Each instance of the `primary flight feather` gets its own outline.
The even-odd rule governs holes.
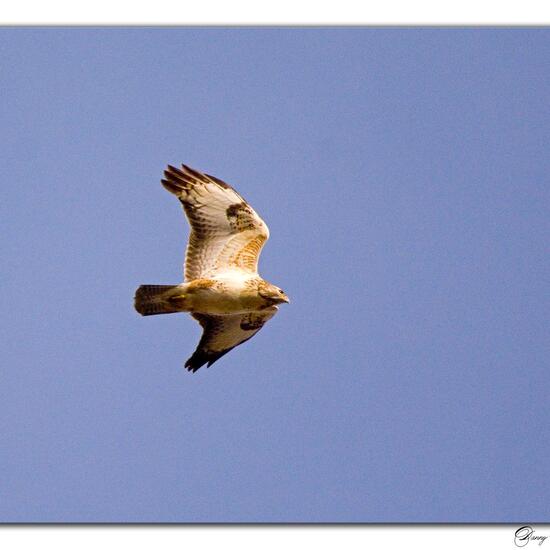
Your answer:
[[[261,278],[258,273],[258,259],[263,246],[269,237],[268,227],[250,205],[229,184],[182,164],[181,170],[170,165],[164,172],[163,186],[180,200],[189,222],[191,230],[185,256],[184,282],[177,285],[142,285],[136,291],[134,304],[137,311],[143,315],[188,312],[202,325],[203,333],[197,348],[185,364],[186,369],[194,372],[204,365],[210,366],[221,357],[256,334],[278,310],[277,304],[290,301],[282,290]]]

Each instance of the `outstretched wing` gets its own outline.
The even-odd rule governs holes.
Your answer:
[[[191,231],[186,251],[185,268],[185,280],[189,281],[199,278],[208,278],[232,269],[239,269],[248,273],[257,273],[258,259],[263,245],[269,237],[268,227],[253,209],[231,186],[216,178],[182,165],[181,170],[169,165],[164,172],[163,186],[180,199],[191,227]]]
[[[208,368],[221,357],[237,346],[252,338],[278,310],[277,306],[272,306],[261,312],[253,312],[244,314],[224,315],[217,316],[195,313],[191,314],[203,326],[203,334],[196,350],[184,365],[190,371],[195,372],[206,363]]]

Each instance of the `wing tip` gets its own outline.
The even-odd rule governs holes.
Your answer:
[[[193,365],[188,362],[186,362],[184,368],[188,371],[192,373],[195,373],[202,365],[199,366]]]
[[[182,163],[180,169],[170,164],[169,163],[164,171],[164,178],[160,181],[166,189],[173,193],[171,189],[165,185],[165,182],[172,183],[180,189],[190,188],[189,186],[198,182],[203,183],[213,183],[224,189],[229,189],[235,191],[231,186],[222,180],[214,176],[202,172],[187,165]]]
[[[183,188],[175,183],[171,180],[167,179],[161,179],[161,183],[164,188],[171,193],[178,195],[182,192]]]
[[[183,171],[179,170],[189,178],[190,177],[196,179],[204,183],[209,183],[208,177],[202,172],[189,166],[182,163],[181,167],[182,167]]]
[[[232,348],[227,349],[219,352],[210,352],[210,353],[200,349],[197,349],[189,359],[185,362],[184,368],[193,373],[200,369],[204,364],[208,368],[224,355],[229,352]]]
[[[198,348],[189,359],[185,362],[184,368],[193,373],[197,371],[203,366],[207,363],[207,368],[211,365],[208,354]]]
[[[181,195],[183,192],[187,192],[189,187],[189,182],[186,178],[184,173],[171,165],[168,165],[166,170],[163,171],[164,178],[160,180],[162,185],[167,191],[177,196]]]
[[[198,183],[208,183],[211,181],[208,176],[199,171],[192,168],[184,164],[181,165],[181,169],[169,164],[168,164],[166,169],[163,171],[164,177],[161,181],[161,183],[165,189],[174,194],[179,195],[184,191],[188,192],[192,186]]]

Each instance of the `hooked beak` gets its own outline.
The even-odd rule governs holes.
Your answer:
[[[285,295],[281,296],[280,301],[286,303],[290,303],[290,301],[288,297],[287,295],[286,297],[286,293]]]

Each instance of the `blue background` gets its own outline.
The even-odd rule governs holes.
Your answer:
[[[550,29],[370,28],[319,29],[167,28],[0,29],[0,139],[3,194],[0,204],[2,283],[0,418],[0,519],[4,521],[323,522],[547,522],[550,488],[548,286],[550,135]],[[179,283],[188,228],[177,201],[159,185],[164,166],[184,162],[233,183],[269,224],[272,236],[261,257],[260,274],[287,291],[292,301],[252,340],[193,376],[182,366],[197,344],[201,328],[186,314],[141,318],[132,308],[133,291],[141,283]]]

